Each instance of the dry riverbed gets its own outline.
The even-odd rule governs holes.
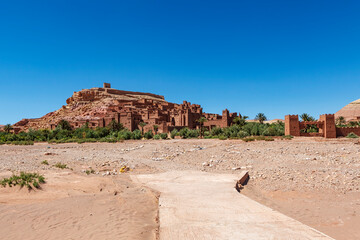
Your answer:
[[[169,140],[127,141],[122,143],[52,144],[42,143],[31,146],[0,146],[0,177],[9,176],[13,172],[25,171],[43,173],[47,183],[42,185],[42,189],[30,192],[26,189],[0,187],[0,224],[7,227],[0,228],[0,239],[39,239],[152,239],[156,238],[158,228],[157,213],[157,193],[130,180],[129,174],[157,173],[172,170],[195,170],[222,173],[234,173],[245,169],[249,171],[250,180],[241,193],[247,196],[327,234],[337,239],[360,239],[360,161],[360,147],[355,140],[344,139],[326,140],[315,138],[296,138],[292,140],[277,140],[273,142],[258,141],[246,143],[240,140]],[[55,167],[56,163],[66,164],[66,168],[62,169]],[[45,159],[49,165],[42,164]],[[121,174],[120,169],[126,170]]]

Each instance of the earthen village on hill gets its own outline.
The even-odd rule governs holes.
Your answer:
[[[57,125],[61,120],[65,120],[69,122],[74,129],[78,128],[88,123],[90,128],[103,127],[107,126],[113,120],[121,124],[130,131],[141,128],[138,126],[142,122],[147,124],[144,128],[145,131],[153,129],[153,125],[158,125],[158,131],[167,133],[175,129],[180,129],[184,127],[195,129],[200,127],[199,119],[204,116],[207,121],[202,125],[210,129],[213,127],[228,127],[238,115],[237,113],[230,113],[226,108],[221,115],[217,114],[204,113],[200,105],[190,103],[185,101],[181,104],[166,102],[163,96],[147,93],[125,91],[113,89],[109,83],[104,83],[103,88],[99,88],[85,89],[75,93],[66,101],[67,105],[56,111],[47,114],[41,118],[33,119],[24,119],[14,124],[13,128],[16,133],[30,129],[55,129]]]
[[[140,129],[140,124],[145,123],[142,130],[147,131],[152,130],[154,125],[158,126],[158,133],[166,133],[186,127],[190,129],[197,129],[203,127],[209,130],[215,127],[227,127],[231,125],[235,117],[241,117],[240,113],[230,113],[228,109],[222,110],[222,115],[202,112],[203,110],[200,105],[185,101],[181,104],[172,103],[165,101],[164,96],[148,93],[126,91],[113,89],[109,83],[104,83],[102,88],[97,88],[85,89],[74,93],[71,97],[66,100],[67,104],[58,110],[51,112],[40,118],[28,119],[23,119],[12,126],[15,133],[32,129],[36,130],[41,129],[55,129],[60,121],[64,120],[68,121],[72,128],[76,129],[87,123],[90,128],[105,127],[112,121],[120,123],[126,128],[131,131],[136,129]],[[360,99],[349,104],[335,114],[327,114],[321,115],[318,121],[299,121],[299,115],[285,115],[285,135],[300,136],[312,136],[330,138],[335,138],[341,136],[346,136],[351,133],[360,134],[360,128],[358,125],[354,126],[336,126],[336,118],[343,117],[346,122],[357,121],[360,119]],[[308,126],[315,126],[319,130],[315,132],[300,131]],[[206,118],[204,122],[199,122],[199,118]]]

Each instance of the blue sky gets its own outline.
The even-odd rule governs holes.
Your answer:
[[[206,112],[220,113],[226,107],[232,112],[240,112],[253,118],[258,112],[264,112],[269,119],[284,118],[284,114],[309,113],[315,116],[325,113],[334,113],[348,103],[360,97],[360,1],[306,1],[256,1],[140,1],[136,0],[126,1],[1,1],[0,9],[0,124],[14,123],[23,118],[40,117],[61,107],[72,93],[81,89],[101,86],[103,82],[110,82],[116,89],[150,92],[163,95],[167,101],[179,103],[185,100],[202,105]]]

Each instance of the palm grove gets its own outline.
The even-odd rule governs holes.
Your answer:
[[[41,130],[37,130],[29,129],[28,132],[21,132],[17,134],[10,133],[12,129],[11,125],[6,125],[0,133],[0,144],[8,143],[19,144],[33,144],[33,142],[46,142],[55,143],[76,142],[80,143],[87,142],[114,142],[132,139],[136,140],[143,139],[161,139],[174,138],[178,136],[184,139],[191,138],[211,138],[228,139],[245,138],[251,136],[284,136],[284,123],[280,121],[273,123],[264,123],[267,119],[264,113],[258,113],[256,117],[257,122],[249,122],[247,116],[240,116],[235,118],[231,126],[223,128],[218,127],[214,127],[210,130],[204,127],[204,123],[208,120],[204,117],[198,118],[199,129],[190,129],[186,127],[179,130],[175,129],[168,134],[166,133],[158,133],[158,125],[153,125],[149,131],[144,132],[144,128],[147,124],[142,121],[139,125],[140,128],[133,131],[124,128],[122,124],[115,121],[110,122],[107,127],[99,127],[95,129],[91,129],[87,123],[81,127],[76,129],[72,128],[68,121],[62,120],[58,123],[56,129],[52,130],[45,129]]]

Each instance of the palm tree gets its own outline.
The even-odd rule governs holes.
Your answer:
[[[155,135],[157,135],[158,127],[158,125],[153,125],[153,130],[154,128]]]
[[[258,120],[262,125],[263,123],[263,122],[267,120],[267,118],[264,113],[258,113],[255,118],[255,120]]]
[[[239,116],[234,118],[233,121],[233,123],[240,126],[244,126],[246,123],[246,119],[248,119],[248,116],[244,116],[246,115],[242,116],[240,113]]]
[[[114,120],[112,120],[107,127],[110,128],[108,129],[114,132],[119,131],[123,129],[123,125],[122,124],[117,122]]]
[[[62,120],[58,123],[57,128],[58,128],[62,130],[72,130],[72,128],[69,122],[65,120]]]
[[[200,117],[197,121],[200,125],[200,138],[202,138],[204,129],[203,128],[204,121],[205,122],[208,120],[204,117]]]
[[[315,118],[306,113],[304,113],[300,115],[300,119],[303,121],[315,121]]]
[[[148,124],[144,122],[140,122],[139,125],[141,127],[142,131],[142,135],[144,135],[144,127]]]
[[[3,129],[4,129],[5,132],[10,133],[11,130],[13,130],[13,126],[12,128],[11,124],[6,124]]]
[[[339,116],[336,120],[336,125],[345,125],[346,123],[345,118],[343,116]]]

